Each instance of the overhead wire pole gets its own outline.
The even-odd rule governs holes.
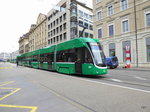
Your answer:
[[[137,20],[136,11],[136,4],[135,0],[134,1],[134,13],[135,27],[135,34],[136,48],[136,66],[138,69],[139,64],[138,66],[138,45],[137,32],[137,22],[136,18]]]
[[[83,25],[83,29],[80,35],[79,34],[79,38],[83,37],[83,32],[84,34],[85,29],[88,29],[84,26]]]

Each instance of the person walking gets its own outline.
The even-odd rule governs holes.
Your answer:
[[[18,68],[18,59],[16,62]]]

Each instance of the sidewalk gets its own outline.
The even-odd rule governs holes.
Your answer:
[[[138,67],[125,68],[121,66],[118,66],[117,69],[124,70],[130,70],[135,71],[133,70],[140,71],[150,71],[150,68],[145,68],[143,67],[144,68],[140,67],[136,68]]]

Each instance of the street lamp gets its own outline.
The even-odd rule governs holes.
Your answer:
[[[136,66],[138,69],[139,64],[138,66],[138,46],[137,33],[137,26],[136,13],[136,4],[135,0],[134,1],[134,12],[135,26],[135,34],[136,48]]]

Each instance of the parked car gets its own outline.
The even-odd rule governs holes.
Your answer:
[[[106,61],[107,65],[108,68],[112,68],[113,69],[118,67],[119,63],[118,62],[118,58],[115,56],[109,56],[111,57],[106,57]]]

